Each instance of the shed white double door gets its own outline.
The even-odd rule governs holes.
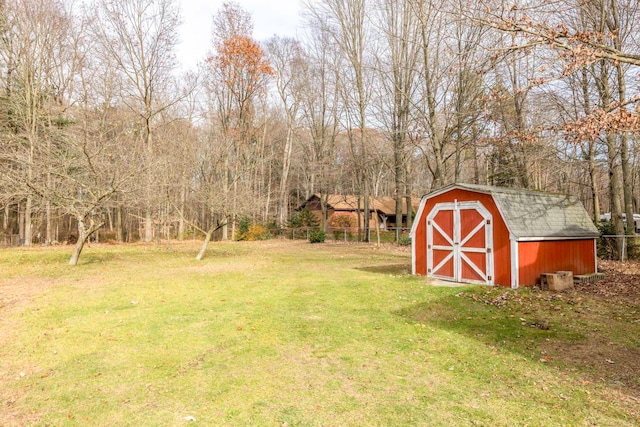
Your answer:
[[[459,282],[493,284],[493,252],[492,215],[479,201],[463,202],[457,202],[450,203],[437,203],[427,217],[427,276]]]

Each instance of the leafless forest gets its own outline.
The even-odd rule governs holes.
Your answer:
[[[298,39],[279,37],[256,41],[252,35],[252,17],[236,3],[226,3],[211,20],[210,50],[196,71],[181,72],[174,56],[181,19],[178,0],[97,0],[86,3],[57,0],[0,0],[0,212],[4,242],[32,245],[77,240],[75,261],[88,237],[98,229],[102,239],[131,242],[198,237],[234,239],[240,217],[283,228],[294,208],[311,195],[337,193],[362,195],[366,212],[368,196],[393,196],[401,213],[403,196],[422,194],[455,181],[545,190],[577,195],[595,217],[612,211],[616,234],[624,234],[623,212],[630,218],[640,205],[640,3],[636,0],[309,0],[303,7],[305,29]]]

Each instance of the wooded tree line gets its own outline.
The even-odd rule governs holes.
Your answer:
[[[3,236],[15,236],[24,245],[77,240],[75,262],[87,238],[98,229],[104,238],[126,241],[187,237],[193,233],[233,240],[240,217],[284,227],[293,209],[312,194],[346,193],[363,196],[362,211],[369,211],[368,196],[396,196],[399,218],[406,195],[420,195],[455,181],[545,190],[578,195],[596,220],[602,212],[611,212],[617,235],[626,232],[622,212],[630,219],[640,204],[640,119],[638,98],[640,62],[640,6],[636,0],[499,1],[495,0],[309,0],[303,7],[305,27],[298,38],[280,37],[255,41],[251,16],[236,3],[225,3],[212,19],[210,52],[195,71],[182,72],[174,57],[180,16],[178,0],[98,0],[81,4],[63,0],[2,0],[0,22],[0,201]]]

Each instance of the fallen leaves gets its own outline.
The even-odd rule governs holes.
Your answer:
[[[599,270],[605,273],[605,279],[592,283],[576,284],[574,290],[562,293],[537,292],[525,298],[519,292],[515,292],[509,289],[493,288],[481,293],[474,293],[460,292],[455,296],[473,299],[474,301],[500,308],[505,307],[512,303],[522,306],[534,305],[538,302],[547,302],[552,304],[547,308],[556,311],[562,311],[568,305],[573,306],[580,305],[583,301],[583,294],[593,295],[605,300],[624,302],[628,306],[640,306],[640,261],[628,261],[624,262],[599,260]],[[640,321],[640,316],[632,321]]]
[[[640,306],[640,261],[629,261],[621,262],[617,261],[601,260],[599,263],[599,270],[605,273],[605,279],[591,284],[582,284],[576,285],[576,291],[587,294],[593,295],[605,300],[622,302],[629,306]]]

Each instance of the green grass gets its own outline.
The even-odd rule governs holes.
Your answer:
[[[561,322],[557,312],[545,319],[551,327],[545,330],[527,324],[546,316],[527,305],[499,307],[485,302],[501,292],[480,287],[458,288],[431,287],[423,278],[409,276],[410,254],[368,246],[270,241],[212,244],[204,261],[196,262],[197,243],[176,245],[170,251],[158,246],[100,246],[86,249],[77,267],[67,267],[68,249],[0,250],[0,383],[0,419],[7,425],[179,426],[183,425],[324,426],[423,426],[480,425],[486,426],[637,425],[639,421],[635,391],[598,378],[589,367],[572,365],[564,360],[546,360],[549,343],[572,344],[587,341],[590,324]],[[621,338],[619,344],[636,351],[637,340]],[[626,323],[620,325],[638,335],[638,324]],[[630,335],[616,328],[613,339]]]

